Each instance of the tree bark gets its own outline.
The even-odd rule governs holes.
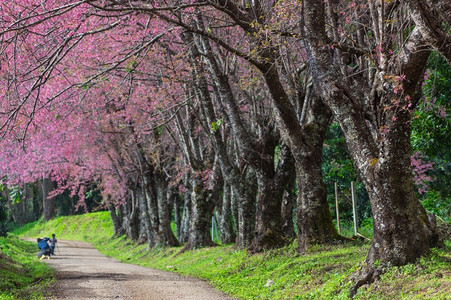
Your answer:
[[[283,227],[282,208],[282,204],[284,192],[291,178],[295,177],[295,170],[294,159],[288,146],[283,143],[280,147],[278,162],[276,170],[274,170],[274,163],[275,157],[272,156],[271,164],[267,166],[270,170],[260,169],[257,175],[257,181],[259,184],[259,189],[257,198],[256,223],[256,230],[254,239],[249,247],[250,253],[255,253],[270,249],[282,247],[290,242],[290,239],[284,235]],[[268,147],[268,149],[272,149],[275,153],[274,148]]]
[[[122,225],[121,222],[116,213],[116,210],[113,204],[112,203],[108,203],[108,210],[113,224],[114,230],[114,236],[117,237],[121,236],[123,233]]]
[[[238,202],[234,194],[233,187],[231,190],[231,211],[233,219],[233,229],[235,233],[237,233],[239,232],[238,215]],[[237,240],[237,237],[236,238]]]
[[[293,176],[289,182],[287,188],[284,192],[282,203],[282,207],[281,214],[283,222],[282,229],[285,236],[289,239],[293,239],[297,236],[294,230],[293,214],[293,210],[295,206],[295,201],[296,199],[294,193],[295,177]]]
[[[39,219],[42,215],[42,204],[40,200],[39,193],[40,195],[40,188],[38,187],[39,183],[32,183],[31,185],[33,190],[33,194],[32,203],[33,207],[32,212],[33,215],[32,220],[35,221]]]
[[[402,83],[403,99],[399,99],[389,81],[384,82],[385,89],[379,89],[377,95],[371,94],[366,96],[375,102],[370,109],[365,110],[365,103],[360,102],[357,95],[368,90],[366,85],[348,82],[332,65],[331,50],[327,46],[327,36],[325,26],[325,9],[323,0],[306,0],[304,13],[306,38],[308,42],[309,61],[315,80],[321,91],[323,98],[334,113],[343,131],[352,157],[368,192],[373,212],[374,234],[372,245],[366,259],[367,265],[358,274],[352,294],[362,285],[375,280],[384,267],[406,264],[429,252],[430,247],[436,243],[436,234],[414,192],[410,163],[410,122],[411,114],[409,107],[417,103],[420,95],[419,85],[429,54],[416,28],[411,32],[407,40],[388,66],[394,70],[384,69],[389,74],[405,74],[406,80]],[[407,104],[390,107],[394,99]],[[384,80],[383,74],[377,74],[374,80]],[[378,61],[384,67],[386,59],[382,56]],[[376,261],[380,263],[380,267],[375,266]],[[373,118],[364,119],[367,115]],[[385,130],[381,135],[381,128]],[[384,103],[390,108],[384,107]]]
[[[426,0],[427,4],[428,3],[429,7],[434,9],[434,13],[438,15],[439,17],[439,23],[444,22],[449,26],[451,26],[451,2],[447,0]]]
[[[426,41],[438,52],[444,57],[451,67],[451,35],[447,29],[442,26],[442,22],[444,21],[448,22],[448,26],[451,26],[451,4],[440,1],[436,1],[439,3],[434,3],[432,7],[428,5],[426,1],[412,0],[408,0],[411,12],[411,16],[425,41]],[[440,12],[434,9],[437,4],[446,9]],[[441,20],[436,17],[442,13],[445,20]]]
[[[277,169],[274,171],[273,164],[269,166],[272,170],[263,176],[257,173],[257,179],[259,183],[259,189],[257,199],[256,233],[254,239],[249,247],[250,253],[262,252],[260,251],[281,247],[289,243],[290,239],[284,235],[283,227],[282,208],[282,204],[284,192],[291,178],[295,177],[295,169],[294,160],[288,146],[283,143],[280,147]]]
[[[139,227],[140,223],[139,218],[139,210],[137,200],[134,191],[131,192],[130,198],[124,205],[124,217],[123,226],[127,234],[128,238],[134,241],[138,240],[139,236]]]
[[[245,191],[234,192],[237,197],[237,207],[238,211],[237,226],[238,228],[236,244],[239,249],[243,249],[246,247],[248,247],[254,238],[255,232],[255,214],[256,212],[255,201],[258,189],[256,176],[254,171],[251,168],[246,174],[243,181],[247,182]]]
[[[222,203],[221,207],[220,222],[219,222],[221,242],[223,244],[230,244],[234,242],[236,238],[235,232],[233,231],[232,224],[232,214],[231,205],[232,205],[231,201],[232,201],[231,189],[230,184],[224,183]]]
[[[180,207],[182,203],[181,197],[179,194],[175,194],[173,198],[174,204],[173,202],[174,210],[174,220],[176,228],[176,237],[179,242],[180,242],[180,238],[182,229],[181,230],[182,214],[181,207]]]
[[[50,220],[54,215],[55,209],[55,201],[53,197],[49,199],[48,195],[51,191],[53,188],[53,184],[49,177],[44,177],[42,181],[43,206],[43,219],[46,221]]]
[[[409,114],[405,112],[405,118],[397,120],[397,124],[392,127],[391,138],[395,139],[392,144],[393,149],[387,149],[383,156],[379,158],[378,162],[364,172],[364,182],[368,192],[373,214],[373,238],[369,252],[365,261],[367,265],[355,274],[355,284],[350,294],[355,294],[358,288],[365,284],[374,282],[380,275],[386,266],[399,266],[415,262],[419,257],[430,253],[430,248],[438,244],[439,240],[435,225],[429,221],[426,211],[416,197],[413,184],[412,173],[410,165],[410,131]],[[379,267],[374,266],[377,261]]]
[[[147,197],[145,196],[144,187],[138,184],[136,191],[134,191],[137,199],[140,210],[140,218],[144,225],[144,231],[146,235],[147,239],[147,244],[148,249],[154,248],[157,243],[156,238],[156,234],[154,230],[149,212]]]
[[[150,224],[152,229],[151,231],[154,238],[154,243],[150,246],[154,247],[160,244],[160,237],[158,233],[159,231],[159,224],[158,205],[157,192],[155,187],[155,183],[152,179],[153,173],[153,167],[146,171],[143,177],[143,193],[145,197]]]
[[[188,240],[182,251],[197,249],[199,248],[213,246],[214,244],[211,239],[210,232],[210,228],[211,216],[213,215],[214,205],[214,201],[208,195],[208,191],[205,189],[201,180],[194,178],[191,182],[193,189],[191,196],[191,205],[190,228]]]
[[[284,238],[282,229],[281,206],[282,199],[275,197],[274,189],[277,187],[273,185],[273,180],[268,180],[259,174],[257,176],[258,186],[256,216],[256,224],[255,237],[249,247],[249,253],[256,253],[261,252],[265,249],[272,249],[281,247],[287,243],[287,240]]]
[[[5,185],[4,191],[7,201],[7,205],[13,219],[15,223],[17,223],[23,225],[27,223],[26,216],[26,211],[22,201],[18,202],[18,203],[14,201],[15,200],[11,198],[10,190],[9,192],[9,187]]]
[[[283,182],[275,183],[282,175],[277,172],[285,173],[285,169],[278,168],[276,173],[274,167],[274,155],[277,142],[276,131],[269,127],[265,128],[259,128],[260,135],[254,134],[245,124],[242,119],[240,110],[229,82],[228,76],[224,74],[217,62],[209,42],[204,38],[200,36],[195,39],[198,52],[205,55],[210,72],[213,76],[217,89],[212,90],[217,92],[216,98],[221,99],[226,108],[228,120],[231,126],[231,131],[237,142],[242,157],[257,173],[259,191],[257,195],[256,222],[256,230],[254,239],[249,247],[249,252],[254,253],[268,249],[277,248],[284,245],[289,241],[283,236],[282,225],[282,219],[280,213],[273,213],[281,211],[281,206],[284,186]],[[204,28],[202,17],[198,17],[197,20],[199,28]],[[207,112],[210,119],[212,118],[214,112]],[[257,117],[263,119],[266,117],[262,115]],[[207,106],[206,110],[211,111]],[[256,119],[254,122],[258,123]]]
[[[171,189],[166,188],[167,183],[160,174],[159,179],[157,196],[158,194],[158,201],[159,223],[159,228],[160,244],[167,247],[174,247],[179,246],[179,243],[173,232],[171,228],[171,213],[172,209],[173,197]]]
[[[187,184],[185,183],[186,190],[183,197],[184,200],[183,207],[181,225],[180,235],[178,239],[180,243],[187,242],[188,240],[189,233],[190,215],[192,203],[191,198],[190,186],[187,187]]]
[[[27,222],[35,221],[36,220],[40,218],[41,214],[35,216],[34,213],[34,200],[35,198],[39,198],[37,194],[39,189],[36,188],[39,183],[27,183],[23,185],[22,198],[20,202],[20,206],[22,206],[23,214],[23,219]]]
[[[303,99],[307,116],[305,121],[298,116],[281,82],[277,69],[273,67],[276,63],[276,55],[273,49],[269,48],[262,51],[261,55],[267,61],[257,66],[262,73],[272,98],[284,139],[289,146],[295,161],[298,187],[304,193],[299,195],[298,202],[298,229],[299,249],[301,253],[312,243],[329,243],[339,238],[330,214],[321,172],[322,147],[324,140],[324,136],[331,118],[331,112],[317,95],[313,100]]]
[[[299,252],[304,253],[310,244],[320,244],[335,240],[339,238],[338,234],[332,222],[332,218],[327,201],[327,193],[321,171],[321,157],[315,161],[311,160],[304,160],[296,166],[297,173],[298,191],[299,189],[297,219]],[[320,151],[315,151],[318,157],[322,155]],[[303,184],[303,182],[309,182],[309,184]],[[312,155],[307,157],[311,159]]]

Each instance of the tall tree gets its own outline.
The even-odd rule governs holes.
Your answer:
[[[340,1],[327,1],[309,0],[304,2],[304,10],[302,27],[307,42],[309,62],[316,82],[320,88],[322,97],[333,112],[343,130],[351,155],[369,194],[374,223],[374,232],[372,244],[366,260],[367,264],[357,279],[354,291],[361,285],[374,280],[386,265],[402,265],[413,261],[418,257],[427,253],[435,243],[437,238],[433,225],[429,222],[425,211],[416,198],[414,191],[410,163],[410,130],[411,112],[420,99],[420,83],[423,77],[424,68],[430,53],[418,29],[410,29],[401,21],[409,18],[403,5],[397,2],[375,4],[369,1],[369,8],[361,1],[349,6]],[[358,47],[352,44],[348,37],[358,42]],[[326,29],[326,22],[333,25],[330,29]],[[351,56],[351,61],[345,58],[345,54]],[[380,262],[380,267],[375,266],[375,262]],[[341,17],[339,11],[345,12]]]

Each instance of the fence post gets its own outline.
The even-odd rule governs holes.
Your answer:
[[[335,196],[336,212],[337,226],[338,230],[338,234],[341,235],[341,230],[339,214],[339,210],[338,195],[338,187],[337,182],[334,183],[335,191]]]
[[[352,198],[353,214],[354,231],[354,235],[356,236],[358,235],[357,228],[357,217],[356,200],[355,189],[354,185],[354,181],[352,181],[351,184],[351,194]]]

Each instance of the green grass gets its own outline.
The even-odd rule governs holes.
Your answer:
[[[92,243],[96,243],[98,241],[103,241],[112,237],[114,232],[111,220],[107,212],[98,212],[88,214],[62,217],[58,217],[46,222],[40,220],[36,222],[29,223],[12,231],[16,235],[36,238],[45,236],[49,237],[54,233],[57,238],[72,240],[85,241]]]
[[[34,243],[23,241],[14,236],[10,235],[7,238],[0,237],[0,299],[40,299],[45,295],[45,291],[48,286],[53,280],[53,270],[46,264],[39,261],[36,256],[38,249]]]
[[[296,253],[296,243],[284,248],[255,255],[248,255],[246,251],[238,250],[231,246],[221,246],[196,250],[179,254],[182,248],[160,248],[147,251],[145,245],[139,245],[124,238],[111,239],[113,232],[108,213],[101,212],[80,216],[58,218],[45,223],[40,222],[28,225],[16,230],[16,234],[35,237],[56,233],[57,237],[64,239],[84,240],[90,242],[103,253],[126,262],[206,279],[214,286],[230,295],[242,299],[348,299],[351,283],[349,277],[359,266],[366,256],[369,245],[341,244],[343,245],[312,247],[304,256]],[[354,299],[444,299],[451,294],[451,242],[447,240],[445,249],[434,249],[432,255],[413,264],[398,268],[393,268],[381,277],[374,285],[362,287]]]

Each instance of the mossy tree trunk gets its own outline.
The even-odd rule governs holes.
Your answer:
[[[296,197],[294,191],[295,177],[293,176],[288,183],[287,188],[284,192],[282,203],[282,209],[281,213],[283,222],[282,229],[286,237],[293,240],[296,236],[294,229],[294,225],[293,216],[294,216],[293,211],[296,204]]]
[[[211,239],[210,231],[211,217],[212,217],[215,204],[212,198],[208,196],[209,192],[203,187],[203,182],[198,179],[193,179],[192,181],[193,191],[191,197],[191,211],[189,233],[188,240],[182,251],[191,250],[204,247],[213,246],[214,244]]]
[[[304,0],[305,35],[308,46],[309,63],[313,71],[313,75],[324,100],[333,112],[343,131],[351,156],[368,193],[373,212],[374,230],[373,241],[366,260],[367,265],[356,274],[356,282],[352,294],[364,284],[374,281],[387,266],[402,265],[414,261],[419,257],[428,253],[437,241],[436,229],[429,221],[425,212],[415,195],[410,164],[410,125],[412,111],[421,99],[421,82],[430,52],[429,47],[417,28],[396,27],[410,34],[396,41],[397,35],[387,41],[384,34],[386,20],[396,19],[405,12],[404,6],[394,7],[395,3],[387,3],[387,7],[382,7],[385,19],[374,18],[374,14],[363,16],[361,22],[373,21],[368,24],[369,28],[377,24],[373,30],[377,33],[370,46],[372,50],[383,47],[384,51],[369,62],[377,67],[367,74],[362,72],[356,77],[343,76],[340,70],[347,70],[347,65],[342,68],[332,68],[335,61],[333,55],[338,53],[322,46],[328,44],[328,36],[326,32],[326,9],[324,1],[320,0]],[[360,68],[365,70],[367,61],[359,60]],[[331,6],[329,14],[336,18],[335,7]],[[397,49],[390,52],[386,49]]]
[[[122,225],[126,233],[128,238],[134,241],[138,240],[139,236],[140,225],[139,212],[139,207],[138,202],[135,191],[129,189],[129,199],[127,199],[126,203],[122,205],[123,211],[123,218]]]
[[[121,236],[124,232],[123,230],[121,221],[116,212],[115,206],[110,202],[109,204],[108,202],[108,210],[113,224],[114,232],[114,236],[116,237]]]
[[[173,190],[165,187],[169,184],[165,180],[161,180],[161,182],[157,185],[159,186],[158,199],[159,223],[159,228],[160,242],[162,245],[172,247],[179,246],[179,243],[173,232],[171,228],[171,221],[173,202]]]
[[[219,225],[220,230],[221,242],[223,244],[230,244],[234,242],[236,238],[236,235],[232,227],[232,205],[231,200],[232,202],[231,188],[229,184],[225,183],[224,184],[222,202],[221,209]]]

